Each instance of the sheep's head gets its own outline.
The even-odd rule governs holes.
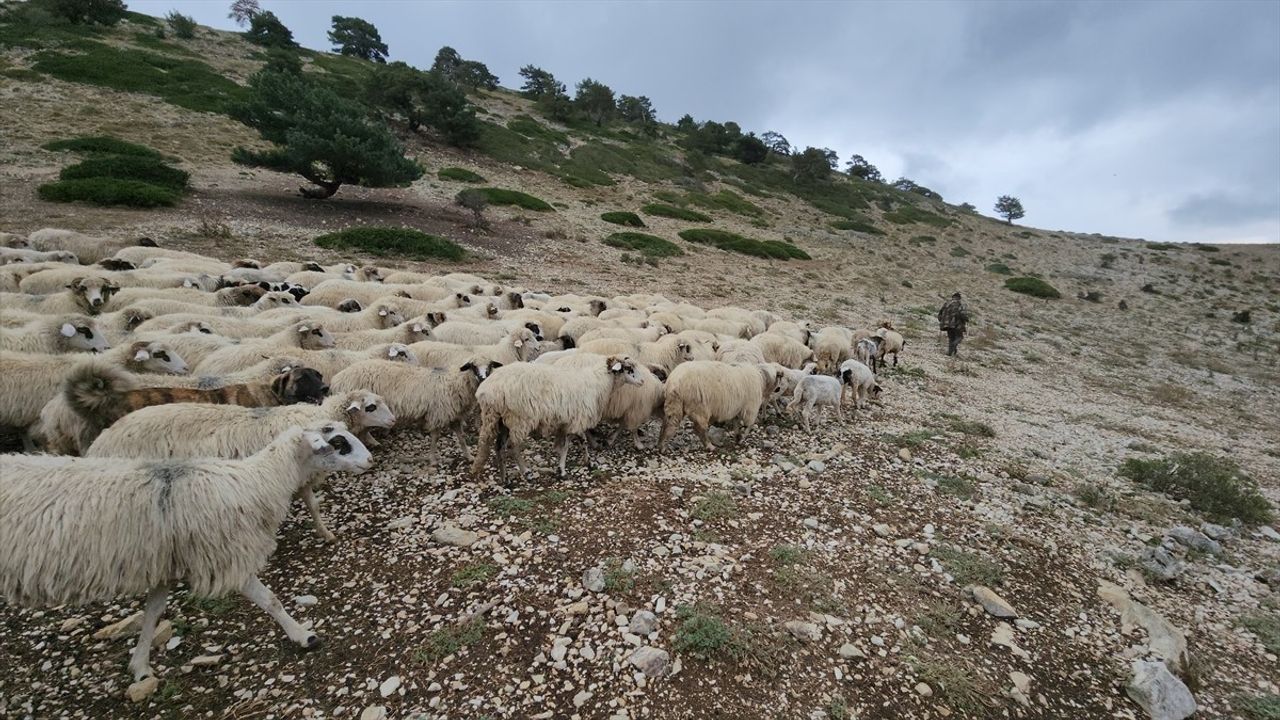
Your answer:
[[[57,251],[51,251],[46,254],[46,259],[50,261],[71,264],[80,264],[78,256],[73,253],[68,251],[59,250]]]
[[[385,275],[384,271],[377,267],[373,266],[364,266],[355,272],[356,277],[355,279],[367,282],[383,282]]]
[[[13,249],[30,249],[30,242],[24,237],[19,235],[4,233],[0,233],[0,235],[3,239],[0,246],[7,247]]]
[[[154,314],[150,311],[138,308],[127,308],[121,311],[121,315],[123,322],[123,328],[125,332],[131,332],[144,322],[153,318]]]
[[[281,400],[281,404],[307,403],[320,404],[328,394],[329,387],[324,381],[321,373],[314,369],[303,367],[294,367],[282,373],[273,379],[271,386],[274,394]]]
[[[895,328],[890,320],[881,320],[878,325],[879,328],[890,330],[894,330]]]
[[[448,319],[444,312],[430,312],[423,316],[432,328],[433,328],[443,323]]]
[[[368,469],[372,463],[372,457],[365,445],[349,431],[345,424],[338,422],[327,422],[304,429],[300,440],[309,452],[309,463],[318,470],[329,472],[345,471],[358,474]]]
[[[63,322],[58,329],[64,345],[70,351],[89,352],[100,353],[110,348],[105,336],[95,322],[86,317],[80,316],[75,316]]]
[[[232,264],[233,268],[261,269],[261,265],[259,262],[253,259],[245,258],[234,260]]]
[[[691,361],[695,359],[692,344],[686,340],[676,340],[676,346],[678,357],[683,361]]]
[[[179,375],[189,373],[189,368],[186,362],[171,348],[166,344],[158,342],[136,342],[130,348],[130,359],[127,361],[130,371],[142,373],[171,374]]]
[[[454,294],[454,300],[457,307],[466,307],[471,305],[472,299],[469,295],[459,292]]]
[[[646,366],[650,373],[660,382],[665,383],[667,379],[668,375],[667,371],[661,366],[651,364]]]
[[[346,298],[337,304],[336,309],[341,312],[350,313],[360,312],[363,308],[360,302],[352,298]]]
[[[302,264],[302,270],[312,272],[325,272],[324,268],[319,263],[312,261],[307,261]]]
[[[418,365],[418,360],[412,351],[406,344],[400,343],[392,343],[387,347],[385,359],[392,362],[403,362],[414,365]]]
[[[609,308],[605,300],[595,299],[590,301],[589,306],[591,315],[598,316],[605,310]]]
[[[105,258],[98,261],[97,265],[109,271],[127,271],[137,269],[134,263],[118,258]]]
[[[266,297],[268,293],[257,285],[240,285],[221,289],[215,293],[218,297],[218,302],[233,306],[245,307],[250,306],[261,309],[275,306],[273,302],[259,303],[262,298]]]
[[[495,371],[503,366],[503,363],[480,358],[476,358],[466,363],[459,368],[459,372],[468,372],[472,374],[478,383],[481,383]]]
[[[533,322],[527,322],[523,326],[532,333],[535,340],[541,342],[544,338],[540,324]]]
[[[107,303],[112,295],[120,289],[113,281],[100,277],[90,276],[77,278],[66,286],[73,296],[77,304],[90,314],[97,314]]]
[[[493,302],[488,302],[485,306],[485,314],[490,319],[496,319],[500,313],[498,306]]]
[[[297,334],[299,347],[308,350],[321,350],[335,347],[336,342],[332,334],[318,324],[303,322],[294,327]]]
[[[606,358],[606,366],[611,375],[616,379],[627,384],[639,386],[643,384],[643,377],[639,374],[636,364],[629,357],[623,356],[614,356]]]
[[[520,327],[513,331],[508,337],[511,344],[522,358],[529,357],[535,354],[538,341],[534,333],[526,327]]]
[[[405,322],[405,318],[398,306],[387,303],[380,303],[374,306],[378,319],[378,324],[381,329],[395,327]]]
[[[872,387],[870,393],[870,397],[873,399],[879,399],[883,391],[882,386],[881,387],[877,381]]]
[[[300,302],[302,298],[309,294],[310,291],[306,288],[300,285],[286,282],[287,283],[283,283],[284,291],[293,296],[296,300]]]
[[[525,307],[523,296],[519,293],[514,291],[506,293],[507,303],[514,309],[521,309]]]
[[[191,333],[211,335],[217,334],[208,322],[199,320],[192,320],[173,327],[173,332],[178,333]]]
[[[344,416],[352,429],[359,431],[369,428],[390,428],[394,426],[396,418],[383,398],[377,394],[365,391],[355,391],[347,394],[344,400]]]

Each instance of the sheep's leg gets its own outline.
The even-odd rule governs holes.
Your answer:
[[[525,461],[524,454],[523,440],[517,442],[513,440],[509,446],[509,451],[514,457],[518,469],[522,477],[529,478],[530,474]]]
[[[584,455],[585,465],[588,470],[590,470],[592,465],[592,448],[590,443],[584,441]]]
[[[632,430],[633,441],[635,449],[639,450],[643,449],[641,441],[641,433],[639,427]]]
[[[615,443],[617,438],[623,430],[622,422],[620,422],[609,436],[606,442],[607,446],[611,448]]]
[[[360,432],[360,438],[367,448],[374,448],[380,446],[381,443],[374,437],[374,428],[366,428]]]
[[[559,458],[558,466],[559,470],[559,477],[566,477],[566,460],[570,443],[570,438],[562,431],[557,433],[555,443],[555,447],[558,452]]]
[[[460,453],[466,458],[469,464],[472,460],[472,454],[467,444],[465,434],[461,422],[453,425],[454,434],[458,444]]]
[[[432,431],[429,433],[430,441],[430,462],[432,470],[440,468],[440,460],[438,448],[438,439],[439,435],[438,431]]]
[[[253,575],[245,583],[241,589],[241,593],[248,599],[272,617],[282,628],[290,639],[305,649],[311,650],[320,646],[320,640],[316,635],[299,624],[288,614],[274,593],[261,582],[257,576]]]
[[[712,452],[715,448],[708,435],[708,427],[709,423],[699,418],[692,418],[694,430],[697,436],[701,441],[707,451]]]
[[[664,415],[659,434],[658,447],[659,452],[664,452],[670,439],[679,428],[683,421],[683,417],[679,422],[672,422],[670,417]]]
[[[151,590],[147,595],[141,627],[137,642],[132,653],[128,666],[136,682],[151,676],[155,674],[149,663],[149,657],[158,621],[166,606],[168,591],[168,585],[161,585]]]
[[[313,488],[309,483],[304,485],[300,492],[301,496],[311,515],[316,533],[327,542],[331,543],[336,541],[336,537],[326,526],[321,515],[318,501]]]

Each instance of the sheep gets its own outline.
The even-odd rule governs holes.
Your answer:
[[[201,313],[176,313],[156,315],[140,324],[136,329],[137,332],[184,332],[194,329],[205,334],[211,334],[229,338],[261,338],[277,333],[287,322],[266,322],[255,316],[241,318],[222,315],[223,309],[214,309]]]
[[[905,347],[905,340],[903,336],[890,327],[881,327],[875,331],[874,335],[883,339],[879,345],[878,352],[878,361],[881,365],[885,364],[885,357],[891,353],[894,357],[894,367],[897,367],[900,352]]]
[[[21,248],[10,248],[0,246],[0,264],[49,262],[79,265],[79,259],[74,253],[60,250],[46,252]]]
[[[669,334],[652,343],[642,343],[638,345],[635,358],[638,363],[651,367],[656,366],[668,374],[680,363],[700,359],[712,359],[713,355],[710,350],[699,345],[695,349],[695,343],[680,335]]]
[[[430,341],[414,343],[408,347],[417,356],[421,365],[425,367],[458,367],[474,357],[480,357],[506,365],[519,362],[528,362],[537,355],[538,343],[532,331],[522,327],[509,333],[501,342],[490,345],[482,345],[468,346]]]
[[[318,350],[308,350],[296,349],[284,351],[294,358],[303,366],[317,370],[325,377],[330,377],[352,365],[365,360],[374,359],[409,362],[409,364],[422,364],[411,360],[418,357],[402,344],[397,345],[404,349],[403,354],[390,352],[397,344],[382,344],[362,350],[344,350],[333,348]]]
[[[731,338],[749,339],[751,334],[749,325],[740,321],[721,318],[709,318],[686,321],[686,329],[697,330],[719,336]]]
[[[780,335],[809,346],[812,333],[808,322],[802,323],[798,323],[790,321],[777,321],[770,325],[765,334],[770,335]]]
[[[135,333],[131,336],[137,340],[148,340],[162,342],[168,345],[185,359],[193,367],[197,366],[210,355],[218,351],[236,345],[236,340],[209,333],[203,332],[199,326],[185,328],[178,326],[167,332]]]
[[[189,287],[158,288],[142,287],[117,288],[111,301],[105,309],[109,311],[144,301],[174,301],[187,304],[209,307],[249,307],[261,300],[267,293],[260,288],[252,285],[230,287],[211,292]],[[288,300],[285,304],[294,304],[292,297],[285,294]]]
[[[109,257],[121,249],[142,243],[130,241],[89,236],[75,231],[50,228],[46,228],[29,233],[28,238],[31,248],[43,251],[63,250],[75,253],[82,263],[95,263],[104,258]]]
[[[114,293],[121,289],[113,281],[99,277],[90,276],[76,278],[66,286],[65,292],[46,295],[7,293],[0,294],[0,306],[45,314],[80,313],[96,315],[102,312]]]
[[[682,317],[674,313],[663,311],[649,313],[648,320],[649,324],[663,327],[667,333],[679,333],[686,329],[686,320]]]
[[[229,264],[201,254],[168,248],[161,248],[154,245],[140,245],[122,248],[116,251],[112,257],[130,262],[139,267],[149,267],[160,261],[172,261],[186,264],[193,263],[216,263],[222,270],[229,269]]]
[[[450,320],[436,326],[431,333],[433,341],[462,345],[487,345],[499,343],[518,327],[528,328],[536,341],[542,339],[542,329],[537,323],[531,322],[523,323],[515,322],[511,323],[503,322],[477,323],[459,322]]]
[[[141,324],[154,317],[151,313],[140,308],[129,307],[118,311],[99,314],[95,318],[105,333],[109,344],[113,346],[132,338]]]
[[[744,325],[747,329],[747,338],[766,332],[766,323],[751,312],[741,308],[733,307],[721,307],[708,310],[705,316],[709,319],[720,319],[727,320]]]
[[[834,374],[838,369],[839,364],[849,357],[852,340],[852,334],[848,329],[836,326],[829,326],[821,329],[811,337],[811,346],[813,350],[818,372],[822,374]]]
[[[790,368],[799,368],[814,357],[813,349],[789,336],[768,331],[751,338],[750,342],[760,349],[764,357],[764,361],[777,363]]]
[[[857,341],[853,347],[852,353],[852,359],[855,359],[871,368],[873,372],[877,370],[878,364],[881,356],[880,347],[884,339],[879,336],[870,335]]]
[[[264,338],[245,341],[238,345],[216,351],[203,360],[197,367],[199,372],[207,374],[215,374],[235,371],[244,368],[265,356],[273,353],[295,349],[310,350],[321,350],[335,347],[335,340],[324,326],[304,321],[290,326]]]
[[[843,424],[845,420],[842,404],[843,393],[841,380],[825,375],[806,375],[796,384],[791,401],[786,408],[788,413],[795,413],[798,408],[804,430],[807,432],[811,431],[809,416],[815,405],[831,408]]]
[[[309,650],[319,645],[317,636],[294,621],[257,576],[275,549],[277,529],[288,513],[292,497],[319,472],[363,472],[372,464],[368,449],[339,422],[290,428],[253,456],[239,461],[214,458],[168,461],[11,455],[0,456],[0,547],[0,596],[8,603],[25,606],[44,606],[113,600],[117,596],[147,593],[141,631],[128,666],[136,681],[154,675],[148,659],[157,624],[174,582],[185,581],[194,595],[213,597],[237,590],[273,617],[292,641]]]
[[[105,336],[96,322],[91,318],[81,315],[68,314],[39,319],[0,333],[0,350],[34,353],[104,352],[109,346]]]
[[[579,344],[590,342],[591,340],[608,338],[624,340],[633,344],[638,344],[644,342],[654,342],[667,334],[666,328],[658,324],[647,328],[600,327],[582,334],[577,340]]]
[[[841,364],[840,371],[840,378],[843,386],[841,398],[842,402],[848,394],[852,393],[855,418],[857,410],[865,406],[866,402],[877,401],[882,392],[882,388],[879,384],[873,371],[865,364],[856,359],[850,359]]]
[[[612,392],[623,383],[638,385],[642,383],[634,362],[628,358],[600,357],[585,353],[552,365],[521,363],[498,368],[476,391],[476,401],[481,410],[480,433],[471,475],[476,478],[484,468],[490,453],[503,436],[522,476],[529,476],[523,457],[523,443],[532,433],[554,434],[559,452],[559,476],[566,476],[565,464],[571,435],[580,435],[599,423]],[[500,446],[498,464],[501,478],[505,483],[506,465]]]
[[[607,323],[594,316],[578,316],[563,322],[562,326],[553,336],[562,341],[567,349],[571,349],[577,346],[579,339],[588,332],[599,328],[608,327]]]
[[[529,308],[504,311],[501,320],[509,325],[528,323],[532,323],[537,325],[543,338],[557,338],[562,335],[566,320],[564,316],[555,313]]]
[[[25,428],[36,423],[43,407],[61,391],[64,382],[79,366],[79,362],[68,362],[65,356],[45,354],[0,352],[0,426]],[[166,344],[158,342],[136,342],[113,349],[93,360],[136,373],[161,373],[184,374],[190,370],[184,359]]]
[[[637,354],[637,348],[635,344],[626,340],[609,338],[602,338],[579,344],[577,348],[585,352],[603,356],[618,355],[625,355],[629,356]]]
[[[336,349],[363,350],[375,344],[396,343],[404,345],[435,339],[429,322],[424,318],[418,318],[393,327],[342,333],[336,336]]]
[[[340,279],[328,279],[310,286],[310,292],[302,304],[308,305],[334,307],[338,302],[347,299],[354,299],[365,305],[382,299],[394,297],[404,297],[429,302],[438,302],[452,299],[455,308],[470,304],[470,298],[464,293],[458,293],[438,286],[421,284],[386,284],[378,282],[364,282]],[[295,282],[291,275],[287,281]],[[307,283],[296,283],[307,287]]]
[[[759,345],[754,344],[746,340],[730,340],[722,343],[716,353],[716,360],[733,364],[762,364],[768,362]]]
[[[741,443],[748,429],[754,424],[763,404],[769,397],[781,374],[768,365],[733,365],[712,361],[691,361],[677,366],[668,377],[664,403],[664,417],[658,443],[659,452],[664,450],[672,435],[679,430],[685,417],[692,420],[695,432],[708,451],[714,450],[706,431],[709,425],[736,419],[738,423],[737,442]]]
[[[26,267],[28,272],[19,281],[20,292],[36,295],[60,293],[78,278],[95,277],[105,280],[112,280],[114,276],[124,275],[100,269],[57,263]]]
[[[254,319],[271,322],[280,320],[298,322],[306,321],[321,322],[332,332],[346,332],[370,330],[383,330],[401,325],[406,319],[398,303],[388,300],[383,300],[372,303],[357,313],[342,313],[331,308],[315,307],[293,307],[261,312]]]
[[[618,426],[609,438],[609,445],[613,444],[620,433],[625,430],[632,435],[634,445],[637,450],[641,449],[639,428],[653,418],[661,414],[664,394],[664,384],[667,373],[657,366],[648,367],[637,363],[636,372],[641,382],[637,385],[626,383],[617,385],[609,397],[600,421],[617,421]],[[557,364],[563,359],[574,357],[585,350],[572,349],[551,354],[544,364]],[[544,363],[544,356],[534,362]]]
[[[502,364],[475,357],[455,368],[439,369],[417,367],[403,363],[388,363],[382,360],[369,360],[355,364],[331,377],[331,386],[338,392],[351,389],[367,389],[384,396],[401,424],[411,424],[430,434],[431,467],[439,467],[438,438],[443,431],[453,429],[461,454],[470,462],[471,458],[462,429],[463,422],[473,415],[476,407],[475,390]]]
[[[0,247],[15,249],[30,249],[30,242],[25,236],[6,232],[0,232]]]

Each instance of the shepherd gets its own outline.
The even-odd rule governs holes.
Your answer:
[[[967,309],[962,301],[960,292],[955,292],[950,299],[941,308],[938,313],[938,318],[940,330],[945,331],[948,336],[948,343],[947,356],[956,356],[958,352],[958,347],[965,333],[967,322],[969,318]]]

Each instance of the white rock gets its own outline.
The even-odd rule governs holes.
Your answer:
[[[873,532],[878,536],[882,538],[889,538],[892,534],[892,529],[889,525],[882,523],[872,525]]]
[[[602,592],[605,588],[604,569],[598,566],[590,568],[583,572],[582,587],[591,592],[596,593]]]
[[[584,690],[576,694],[573,699],[573,703],[576,708],[580,708],[592,697],[594,693]]]
[[[669,655],[666,651],[650,646],[639,648],[629,656],[628,662],[640,670],[646,677],[653,678],[661,677],[666,674],[669,662]]]
[[[297,605],[302,607],[315,606],[318,602],[318,598],[313,595],[301,595],[293,597],[293,602]]]
[[[915,692],[923,697],[929,697],[933,695],[933,690],[928,684],[922,682],[915,685]]]
[[[385,706],[370,706],[365,708],[359,716],[359,720],[385,720],[387,717],[387,711]]]
[[[408,516],[395,519],[387,523],[386,528],[389,530],[396,530],[408,528],[416,522],[416,518]]]
[[[804,519],[803,524],[806,528],[811,529],[817,529],[819,526],[819,521],[814,517],[808,517]]]
[[[998,618],[1017,618],[1017,613],[1011,605],[993,591],[984,586],[975,586],[970,589],[974,599],[991,615]]]
[[[785,622],[784,627],[798,640],[805,642],[816,642],[821,639],[822,629],[818,625],[814,623],[796,620]]]
[[[142,680],[135,682],[128,686],[126,692],[126,696],[131,702],[136,703],[142,702],[156,691],[159,686],[159,678],[153,675]]]
[[[223,660],[223,655],[219,654],[212,654],[210,655],[201,655],[191,659],[188,664],[199,667],[204,666],[211,666],[219,664]]]
[[[117,622],[102,628],[95,632],[93,636],[94,640],[109,640],[134,634],[139,631],[143,615],[143,611],[139,611]]]
[[[1183,720],[1196,712],[1197,705],[1193,696],[1184,683],[1171,673],[1163,662],[1156,661],[1134,660],[1131,667],[1133,676],[1127,689],[1128,695],[1148,712],[1151,720]]]
[[[469,547],[477,542],[479,538],[476,532],[461,529],[451,525],[446,525],[436,529],[432,534],[432,540],[437,543],[460,547]]]
[[[657,618],[655,614],[646,610],[638,610],[631,618],[628,628],[630,632],[640,636],[646,636],[653,632],[657,629]]]
[[[383,698],[388,697],[401,687],[401,677],[394,675],[383,681],[379,687],[379,692]]]
[[[844,643],[839,649],[839,654],[842,658],[849,659],[858,659],[865,658],[865,654],[854,645],[849,643]]]

